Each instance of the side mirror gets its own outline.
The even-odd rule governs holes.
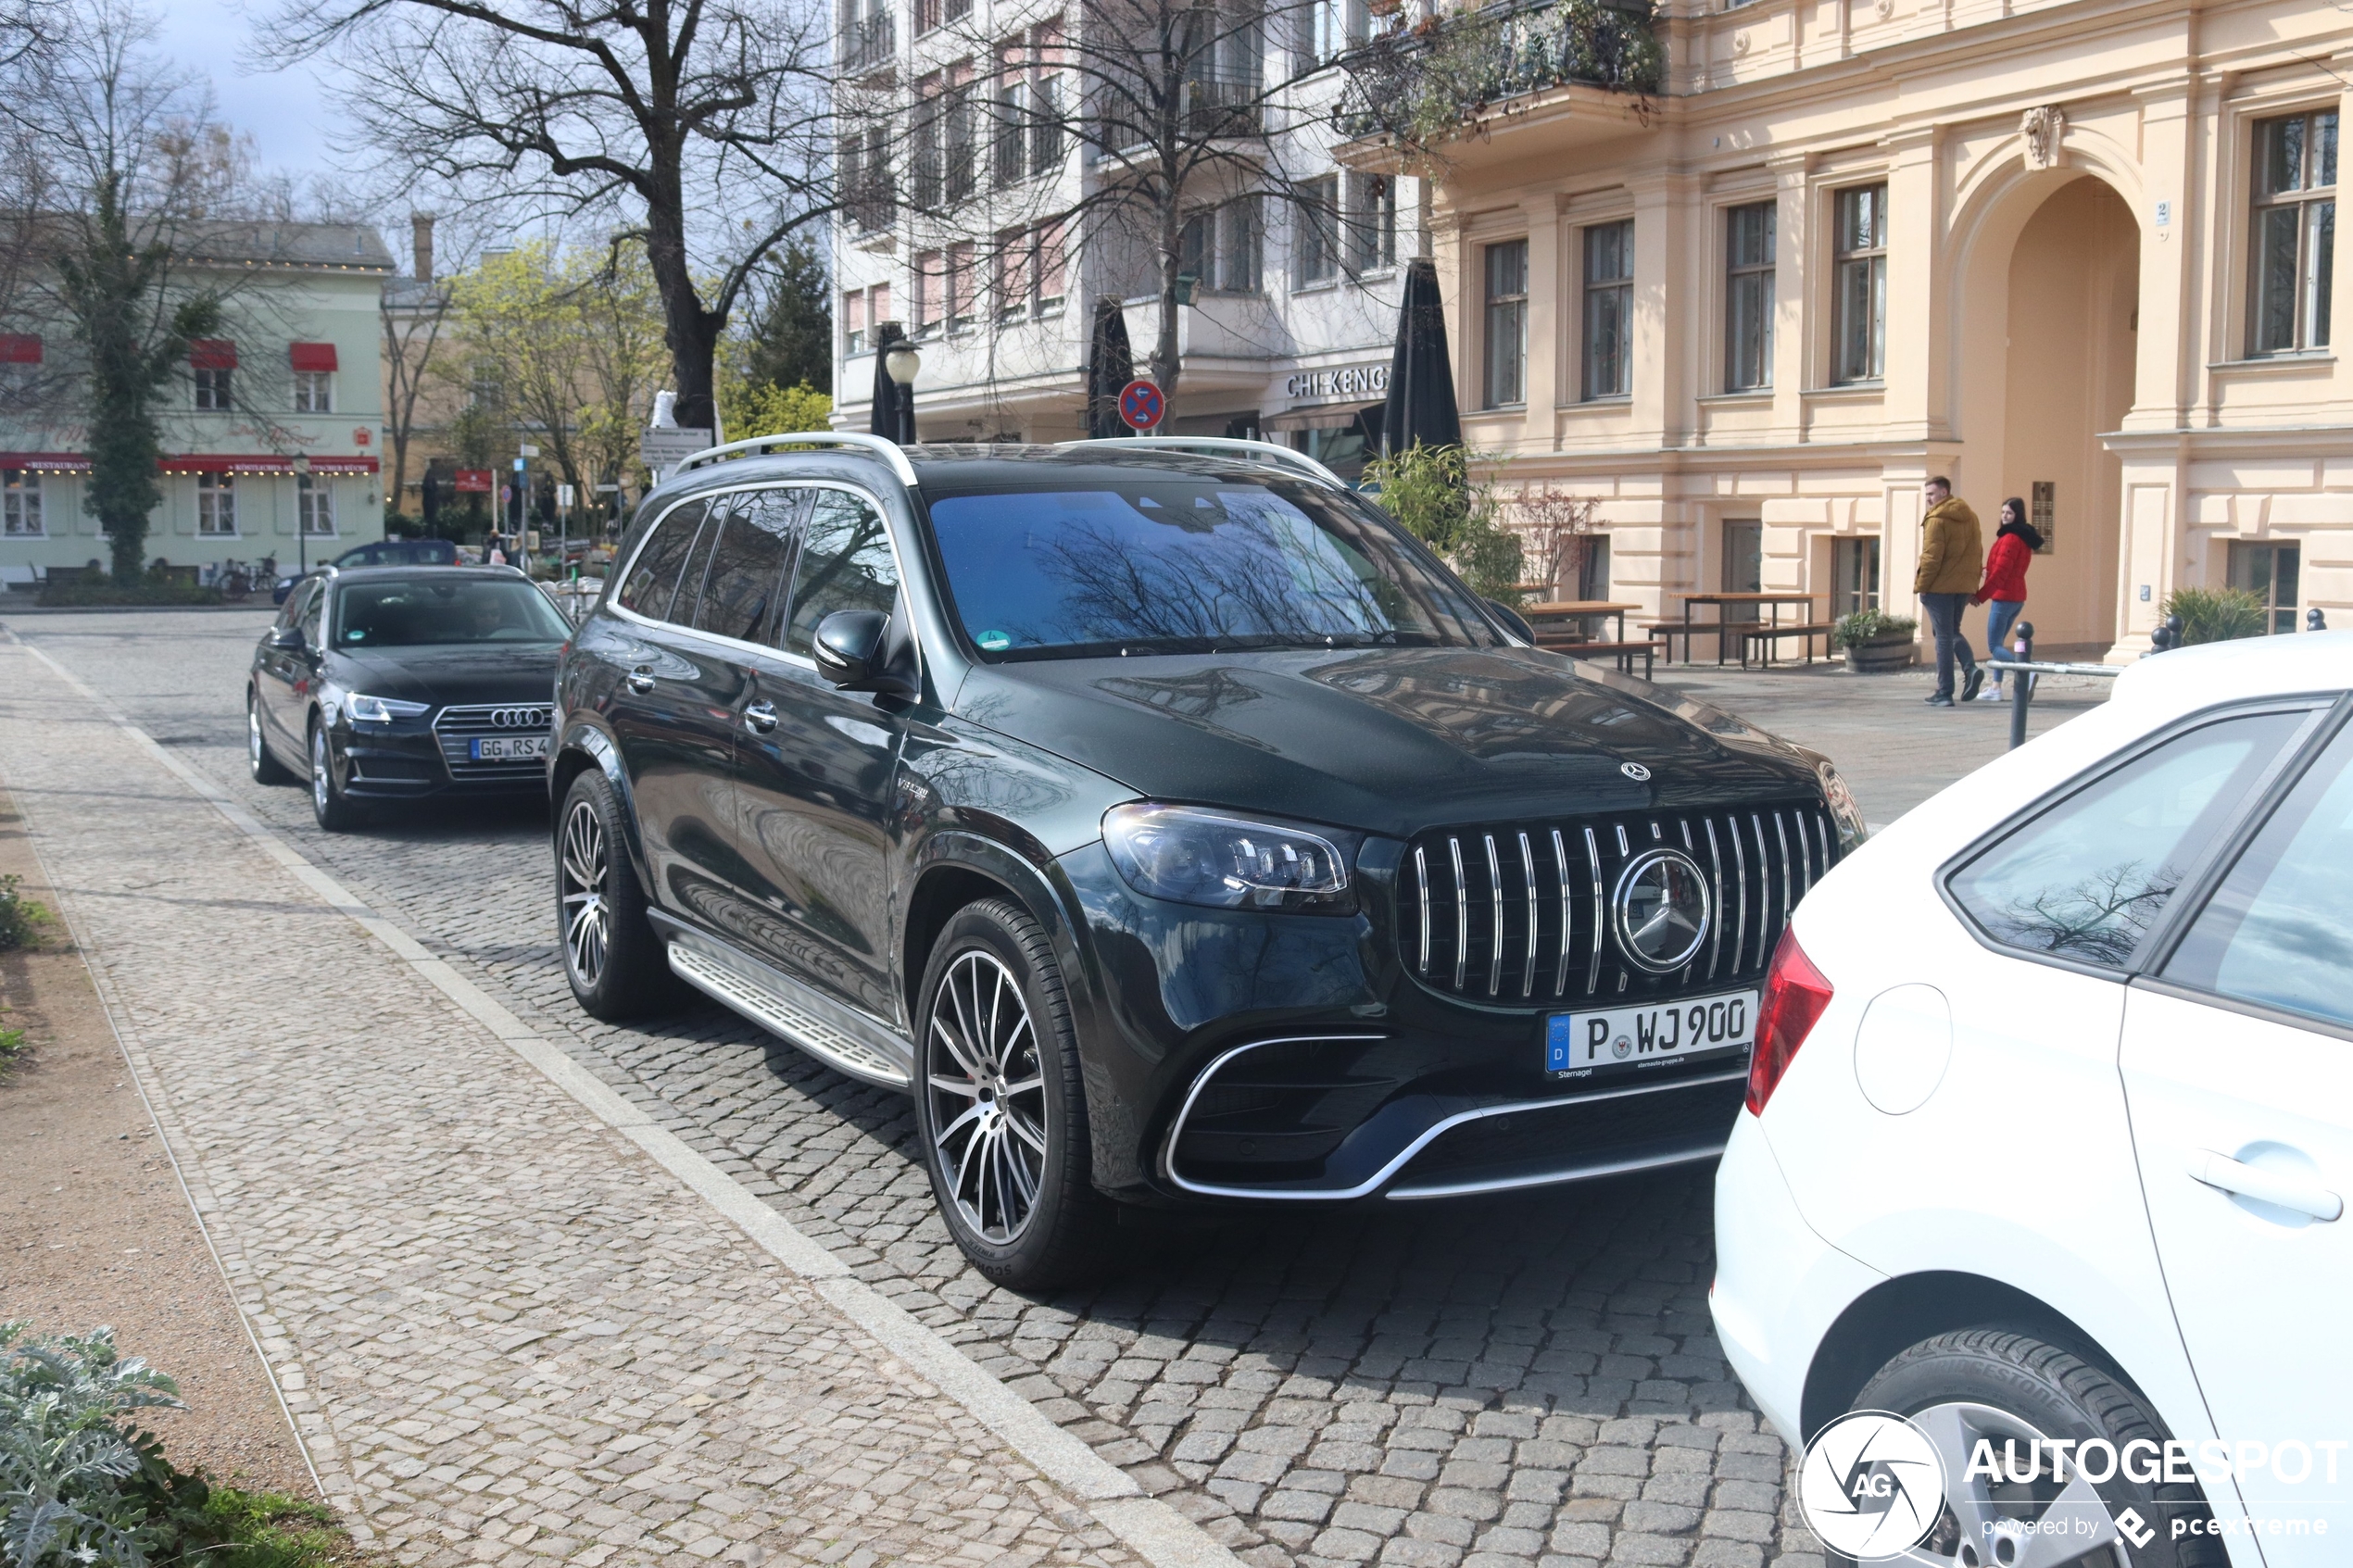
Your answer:
[[[1523,640],[1531,644],[1535,643],[1535,633],[1531,625],[1516,609],[1498,600],[1490,599],[1484,602],[1490,611],[1504,627]]]
[[[300,651],[305,647],[306,642],[299,626],[291,625],[273,630],[269,640],[269,646],[276,651]]]
[[[832,684],[844,689],[911,697],[917,691],[912,676],[912,659],[904,657],[890,634],[890,617],[876,610],[841,610],[828,615],[819,623],[813,638],[812,656],[818,673]]]

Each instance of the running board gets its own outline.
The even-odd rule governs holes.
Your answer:
[[[767,965],[728,949],[698,932],[691,947],[674,937],[667,947],[669,965],[678,976],[710,997],[845,1074],[878,1085],[905,1090],[911,1085],[912,1051],[903,1042],[872,1039],[879,1031],[843,1016],[848,1011]]]

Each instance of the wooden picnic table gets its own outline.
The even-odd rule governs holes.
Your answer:
[[[1781,605],[1799,605],[1810,609],[1818,595],[1793,592],[1723,592],[1683,596],[1684,616],[1680,627],[1667,622],[1661,627],[1671,640],[1676,633],[1684,636],[1685,662],[1692,661],[1692,636],[1713,633],[1718,641],[1719,667],[1725,662],[1727,639],[1735,629],[1755,623],[1725,620],[1724,608],[1733,606],[1770,607],[1770,626],[1780,626]],[[1692,618],[1693,606],[1711,605],[1718,607],[1718,616],[1713,622],[1696,622]]]
[[[1625,642],[1625,618],[1627,613],[1641,608],[1638,604],[1602,600],[1562,600],[1533,603],[1523,607],[1522,614],[1532,622],[1540,619],[1577,619],[1615,616],[1617,624],[1617,641]]]

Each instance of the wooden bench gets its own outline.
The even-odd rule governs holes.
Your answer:
[[[1752,647],[1755,651],[1761,667],[1769,667],[1773,654],[1772,645],[1783,636],[1802,636],[1806,638],[1805,661],[1810,664],[1814,656],[1814,638],[1819,637],[1827,641],[1835,629],[1833,622],[1816,622],[1781,624],[1761,623],[1743,624],[1735,622],[1741,640],[1741,661],[1743,670],[1749,669]]]
[[[1695,622],[1688,625],[1680,620],[1644,623],[1639,628],[1648,637],[1662,641],[1667,657],[1672,661],[1674,637],[1684,636],[1683,663],[1694,662],[1691,639],[1701,634],[1720,638],[1725,629],[1716,622]]]
[[[1622,673],[1632,674],[1632,661],[1638,655],[1643,660],[1643,679],[1652,679],[1655,658],[1666,649],[1664,642],[1654,638],[1621,641],[1589,640],[1571,633],[1538,631],[1536,646],[1580,659],[1615,659]]]

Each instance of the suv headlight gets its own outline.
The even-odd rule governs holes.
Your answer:
[[[350,719],[357,723],[388,724],[396,719],[420,716],[429,711],[432,705],[352,693],[344,699],[344,707]]]
[[[1824,760],[1818,763],[1817,771],[1824,791],[1826,804],[1839,831],[1842,852],[1851,851],[1868,839],[1868,828],[1859,806],[1831,761]]]
[[[1339,912],[1354,908],[1345,859],[1331,839],[1299,826],[1240,819],[1197,808],[1133,803],[1114,808],[1103,818],[1104,842],[1123,879],[1139,894],[1207,907]]]

